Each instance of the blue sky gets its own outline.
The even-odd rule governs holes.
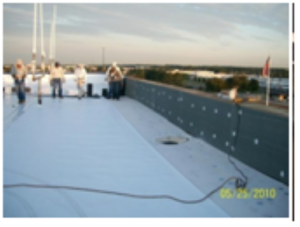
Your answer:
[[[105,47],[105,63],[116,61],[121,64],[146,64],[221,65],[261,67],[270,53],[273,67],[288,67],[289,53],[289,7],[288,3],[280,4],[236,4],[206,4],[202,3],[184,4],[175,3],[159,4],[154,3],[150,4],[127,3],[117,4],[77,4],[67,3],[65,4],[57,4],[57,34],[56,47],[57,59],[62,63],[102,63],[102,47]],[[22,58],[26,63],[30,63],[32,48],[33,13],[33,4],[3,4],[3,63],[12,63],[18,58]],[[46,56],[49,52],[50,25],[53,15],[53,4],[44,4],[43,5],[44,13],[44,32]],[[38,35],[38,58],[40,51],[40,40]]]

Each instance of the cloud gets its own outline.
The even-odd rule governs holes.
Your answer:
[[[111,43],[118,48],[126,43],[134,48],[135,44],[139,47],[143,46],[143,50],[148,51],[156,45],[170,46],[170,53],[178,46],[200,47],[221,48],[231,46],[226,51],[242,48],[246,41],[248,46],[258,46],[274,40],[278,43],[288,42],[288,4],[177,4],[173,3],[153,4],[100,4],[57,4],[56,28],[57,34],[57,45],[61,42],[69,47],[76,45],[87,46],[107,43]],[[31,46],[33,14],[33,4],[4,4],[3,15],[3,24],[4,46],[13,36],[27,41]],[[51,22],[53,17],[53,4],[43,4],[44,10],[44,35],[49,38]],[[93,38],[93,44],[89,42]]]
[[[288,8],[288,4],[198,4],[193,6],[194,10],[197,5],[197,11],[200,11],[205,14],[215,15],[219,18],[232,24],[246,25],[250,25],[266,29],[270,29],[281,34],[286,35],[288,31],[288,23],[289,19]]]
[[[173,24],[164,22],[157,14],[151,18],[145,18],[145,16],[140,15],[139,9],[135,6],[128,8],[126,4],[123,12],[119,12],[120,8],[114,9],[108,9],[108,7],[95,7],[83,5],[75,5],[73,8],[81,14],[85,13],[86,17],[80,17],[75,14],[71,14],[70,8],[68,12],[58,19],[58,24],[62,26],[61,31],[67,34],[75,34],[79,32],[84,33],[87,35],[98,35],[109,34],[111,33],[124,35],[137,36],[154,40],[163,41],[179,40],[188,41],[193,41],[193,39],[183,35],[180,29],[173,29]]]
[[[259,40],[270,42],[273,42],[274,40],[270,38],[266,37],[265,37],[255,35],[253,36],[252,37]]]
[[[204,37],[208,39],[218,39],[224,35],[237,34],[239,25],[251,25],[273,30],[285,35],[288,30],[288,19],[287,12],[288,5],[282,4],[58,4],[57,11],[57,22],[58,28],[62,33],[75,34],[79,32],[89,35],[101,35],[110,33],[121,34],[144,37],[159,41],[165,40],[170,41],[175,40],[192,41],[199,37]],[[21,10],[21,6],[7,5],[4,10],[27,15],[32,15],[32,7],[25,6],[28,11]],[[52,5],[44,5],[45,25],[49,27],[52,19]],[[10,20],[14,22],[16,26],[24,26],[24,21],[22,25],[11,16]],[[25,22],[32,23],[32,17],[26,17]],[[183,33],[189,34],[190,38],[180,35]],[[10,16],[5,14],[8,21]]]
[[[4,5],[3,11],[4,13],[15,14],[29,16],[33,16],[33,13],[27,11],[21,10],[17,8],[5,7]]]
[[[182,11],[181,8],[173,4],[147,4],[119,4],[110,9],[109,3],[101,6],[97,5],[93,6],[77,5],[75,7],[86,13],[88,22],[78,21],[80,23],[77,25],[85,28],[86,32],[90,32],[95,35],[96,34],[110,33],[123,34],[148,38],[159,41],[165,40],[170,41],[174,40],[191,41],[195,40],[195,38],[191,38],[192,35],[196,37],[205,37],[209,39],[216,39],[224,34],[233,32],[236,30],[236,26],[212,16],[205,14],[196,14],[190,11]],[[65,28],[68,30],[62,29],[68,32],[72,33],[77,31],[70,28]],[[189,34],[190,39],[179,34],[183,33]],[[68,15],[64,15],[65,17],[69,17]]]

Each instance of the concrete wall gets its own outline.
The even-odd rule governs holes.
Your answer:
[[[177,88],[155,83],[127,78],[126,95],[131,98],[135,99],[152,109],[166,118],[171,122],[178,126],[194,137],[199,137],[224,152],[230,152],[232,156],[267,175],[288,185],[289,173],[289,121],[287,117],[281,116],[252,109],[224,101],[201,96],[197,94],[192,94]]]

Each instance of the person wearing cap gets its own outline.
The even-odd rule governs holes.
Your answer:
[[[58,86],[58,94],[60,98],[63,98],[62,93],[62,83],[64,83],[65,82],[64,71],[62,67],[60,67],[60,63],[58,62],[56,62],[54,67],[51,69],[49,78],[51,86],[52,86],[52,97],[55,98],[56,96],[56,90]]]
[[[113,62],[112,66],[108,68],[107,73],[106,71],[107,78],[109,85],[109,98],[119,100],[120,96],[120,89],[123,76],[119,67],[118,67],[116,62]]]
[[[83,64],[79,64],[75,70],[75,82],[77,83],[78,93],[78,99],[81,99],[85,93],[85,92],[83,88],[87,74]]]
[[[25,103],[26,99],[25,83],[25,79],[27,75],[27,70],[23,63],[21,59],[18,59],[15,65],[14,64],[11,70],[11,74],[14,79],[17,96],[18,96],[19,104]]]

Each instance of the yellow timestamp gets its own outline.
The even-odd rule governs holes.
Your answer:
[[[221,198],[224,199],[252,199],[275,199],[276,197],[276,189],[274,188],[251,188],[253,189],[244,188],[242,189],[222,188],[219,193]]]

